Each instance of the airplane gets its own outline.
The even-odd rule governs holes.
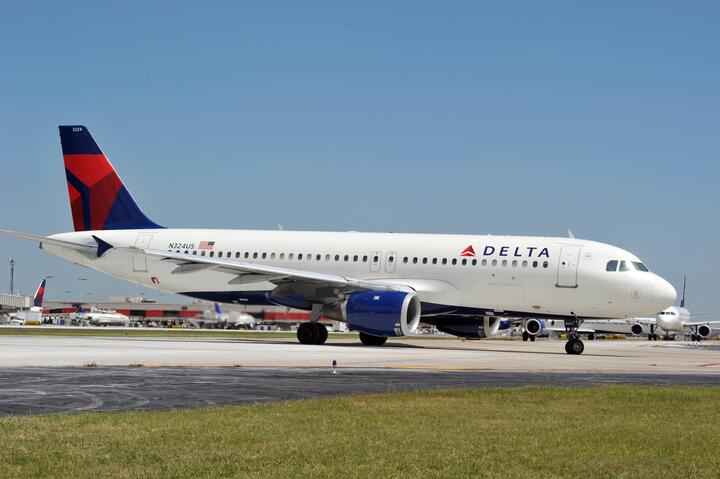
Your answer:
[[[108,326],[112,325],[119,326],[128,326],[130,321],[128,316],[113,311],[99,310],[93,309],[89,312],[85,311],[83,307],[79,305],[76,312],[76,320],[85,320],[90,324],[96,326]]]
[[[46,284],[46,279],[44,278],[37,289],[33,299],[33,306],[27,311],[19,311],[9,314],[10,324],[17,325],[21,325],[40,324],[42,321],[43,303]]]
[[[300,325],[296,335],[301,344],[324,344],[328,331],[318,322],[321,316],[347,323],[365,345],[381,346],[389,337],[413,335],[421,320],[448,334],[475,339],[496,335],[503,320],[533,324],[537,317],[563,320],[567,333],[566,354],[581,354],[585,349],[577,331],[584,320],[622,318],[649,315],[672,305],[677,295],[671,284],[652,272],[634,254],[609,244],[573,238],[342,232],[310,232],[279,230],[174,229],[160,226],[143,213],[85,126],[59,126],[73,221],[75,231],[45,236],[3,230],[2,234],[38,242],[43,250],[96,270],[152,288],[220,303],[274,305],[311,311],[311,320]],[[395,214],[402,214],[402,207],[397,206]]]
[[[242,312],[223,313],[218,303],[214,303],[213,311],[205,311],[202,319],[192,320],[196,323],[211,323],[226,329],[252,329],[255,325],[255,318],[250,314]]]
[[[679,333],[690,332],[692,341],[698,341],[709,338],[712,334],[713,327],[712,323],[718,321],[692,321],[692,314],[685,306],[686,275],[684,276],[681,300],[679,307],[673,306],[665,309],[657,314],[656,319],[656,327],[666,332],[665,338],[670,339],[669,333]],[[657,340],[657,335],[651,326],[651,331],[652,339]],[[717,314],[712,312],[695,313],[696,316],[711,314]]]

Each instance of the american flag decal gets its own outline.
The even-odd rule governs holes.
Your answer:
[[[203,250],[211,250],[214,248],[215,242],[213,241],[201,241],[198,246],[198,249]]]

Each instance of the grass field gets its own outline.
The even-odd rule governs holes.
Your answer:
[[[141,413],[96,413],[0,419],[0,477],[246,477],[261,478],[334,477],[402,478],[415,477],[539,477],[649,477],[717,478],[720,474],[720,388],[614,386],[598,388],[534,388],[425,392],[351,397],[240,407]]]

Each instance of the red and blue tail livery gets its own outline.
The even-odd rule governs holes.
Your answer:
[[[161,227],[149,219],[139,208],[110,163],[85,126],[59,126],[71,208],[75,231],[134,229],[153,229]]]
[[[34,297],[33,306],[36,307],[42,307],[43,303],[44,296],[46,284],[46,279],[43,279],[38,288]]]

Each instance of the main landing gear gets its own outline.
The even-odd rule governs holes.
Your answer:
[[[658,340],[658,336],[655,331],[656,331],[657,326],[651,324],[650,327],[650,334],[648,334],[648,340],[652,340],[656,341]]]
[[[300,325],[297,330],[297,335],[298,341],[302,344],[313,344],[320,345],[325,343],[328,337],[327,327],[319,322],[307,322]]]
[[[364,345],[371,346],[381,346],[387,341],[387,337],[376,336],[361,332],[360,331],[359,336],[361,341]]]
[[[580,340],[580,336],[578,330],[582,322],[582,321],[575,318],[565,320],[565,328],[569,339],[566,343],[565,350],[567,354],[578,355],[582,354],[584,350],[584,343]]]
[[[522,340],[525,341],[529,341],[533,342],[536,340],[536,336],[534,335],[530,335],[527,331],[523,331],[522,336]]]

